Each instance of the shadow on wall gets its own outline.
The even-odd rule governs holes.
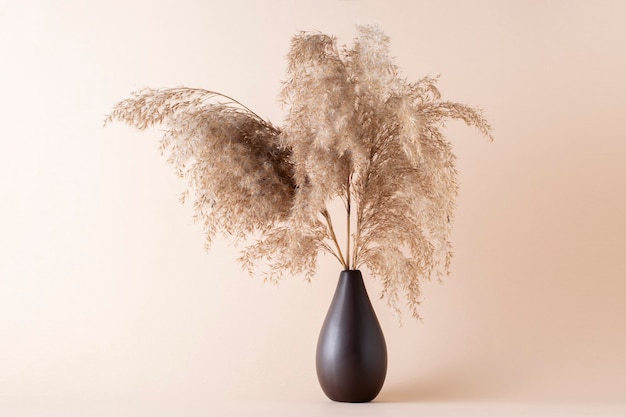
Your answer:
[[[413,381],[408,380],[403,383],[385,386],[378,397],[375,401],[384,403],[391,402],[460,402],[495,399],[497,397],[496,392],[491,385],[482,380],[480,375],[472,375],[462,371],[456,372],[452,369],[447,372],[417,378]]]

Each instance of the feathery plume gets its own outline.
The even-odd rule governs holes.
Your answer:
[[[328,252],[346,269],[367,268],[382,284],[382,295],[399,314],[402,295],[414,317],[418,318],[421,281],[448,275],[452,253],[449,237],[458,187],[453,148],[442,132],[446,120],[459,119],[491,139],[491,128],[480,109],[441,99],[436,78],[425,77],[412,84],[402,77],[390,54],[388,37],[375,26],[357,26],[358,35],[352,46],[339,48],[334,37],[318,33],[301,33],[294,35],[288,57],[287,76],[279,97],[287,112],[283,127],[276,127],[230,97],[211,91],[191,88],[143,89],[117,104],[104,122],[122,121],[140,130],[163,125],[166,129],[159,146],[178,175],[185,180],[194,196],[195,219],[203,225],[208,247],[217,233],[247,244],[238,260],[251,274],[261,262],[269,266],[264,279],[276,283],[286,275],[303,274],[309,281],[316,273],[318,253]],[[339,243],[329,205],[335,198],[344,202],[345,216],[340,223],[346,227],[346,245]]]

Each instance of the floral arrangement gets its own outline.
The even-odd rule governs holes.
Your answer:
[[[195,197],[194,216],[205,228],[207,248],[218,233],[244,245],[239,261],[251,274],[261,262],[266,265],[265,278],[273,283],[288,275],[303,274],[309,281],[315,273],[319,253],[326,252],[334,256],[345,270],[365,268],[382,283],[382,295],[398,313],[402,294],[413,316],[418,317],[421,281],[448,274],[452,253],[449,237],[458,187],[455,157],[441,130],[446,120],[459,119],[491,138],[491,128],[478,108],[443,100],[436,86],[437,78],[426,77],[412,83],[405,80],[390,56],[388,37],[376,27],[360,25],[352,47],[338,47],[334,37],[318,33],[299,33],[293,37],[288,58],[287,76],[279,97],[287,112],[283,126],[275,126],[232,98],[216,92],[192,88],[143,89],[117,104],[105,121],[122,121],[140,130],[162,124],[166,129],[159,145],[178,175],[187,181],[189,188],[182,196],[183,202],[191,189]],[[337,236],[328,204],[341,199],[345,212],[340,215],[346,238],[342,245]]]

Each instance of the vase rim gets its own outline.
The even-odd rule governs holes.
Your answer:
[[[363,275],[360,270],[356,269],[350,269],[348,270],[342,270],[340,274],[340,276],[358,276],[362,277]]]

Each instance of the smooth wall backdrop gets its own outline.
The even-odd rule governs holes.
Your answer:
[[[566,407],[618,415],[626,406],[626,132],[625,127],[626,3],[619,1],[413,1],[385,0],[145,1],[1,0],[0,13],[0,416],[94,415],[280,415],[395,415],[411,415],[420,410],[430,415],[487,415],[491,404],[516,404],[511,410],[532,414],[526,407]],[[494,144],[458,123],[450,123],[446,131],[455,144],[461,183],[453,240],[456,252],[451,278],[423,285],[422,323],[404,315],[402,328],[378,295],[381,287],[365,273],[366,282],[386,335],[390,362],[387,382],[376,403],[359,407],[329,403],[318,386],[314,366],[315,342],[340,271],[333,257],[321,257],[318,277],[310,285],[295,277],[275,287],[243,273],[234,261],[238,250],[220,241],[205,253],[200,226],[192,223],[192,209],[177,202],[183,188],[157,150],[158,129],[139,134],[121,125],[101,125],[115,103],[141,87],[204,87],[229,94],[279,125],[284,114],[277,101],[291,35],[301,30],[320,30],[350,44],[357,23],[378,24],[392,39],[392,51],[408,80],[441,74],[439,86],[446,98],[483,107],[494,128]]]

